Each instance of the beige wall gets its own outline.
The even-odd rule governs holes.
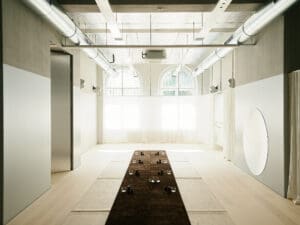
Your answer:
[[[38,144],[37,140],[44,140],[44,134],[50,133],[50,86],[51,71],[50,70],[50,45],[55,44],[59,46],[62,39],[61,35],[47,22],[24,5],[21,0],[4,0],[2,9],[3,15],[3,63],[13,67],[12,71],[12,75],[6,72],[6,81],[5,86],[7,90],[5,93],[5,99],[15,99],[12,101],[7,101],[4,110],[6,113],[8,109],[14,109],[14,112],[21,112],[22,118],[17,113],[18,119],[14,114],[10,113],[11,116],[6,118],[4,130],[5,129],[10,138],[5,141],[5,146],[13,146],[12,144],[21,146],[21,153],[18,148],[4,148],[5,156],[9,152],[11,157],[6,162],[5,177],[11,179],[6,181],[5,196],[21,196],[16,200],[10,197],[6,198],[4,203],[5,213],[4,217],[6,222],[23,209],[38,197],[48,188],[50,188],[50,166],[51,154],[50,135],[46,137],[48,141],[44,141],[45,146],[40,145],[38,151],[32,147]],[[74,160],[77,166],[80,164],[80,154],[86,150],[91,145],[96,144],[97,130],[96,96],[91,90],[91,85],[96,83],[97,67],[95,63],[78,50],[70,50],[69,53],[73,55],[74,115],[74,141],[75,155],[79,157]],[[80,79],[81,77],[87,81],[89,88],[82,90],[79,89]],[[31,133],[26,126],[30,123],[37,129],[42,129],[37,133]],[[25,175],[22,166],[32,172]],[[21,161],[18,161],[20,153],[25,154]],[[42,107],[35,106],[39,101],[43,103]],[[42,109],[48,111],[43,114],[38,111]],[[20,123],[16,126],[12,126],[16,121]],[[21,187],[25,187],[28,192],[24,192]],[[26,141],[21,141],[20,137],[26,138]],[[13,176],[14,172],[21,176]],[[43,83],[44,86],[37,84],[37,82]],[[11,188],[12,183],[17,188]],[[84,137],[82,133],[90,135]],[[29,94],[35,91],[35,93],[30,95]],[[22,71],[17,73],[13,71]],[[14,191],[20,187],[20,190]],[[80,96],[84,93],[84,97]]]
[[[283,24],[284,20],[283,17],[279,17],[262,32],[258,35],[257,40],[257,44],[252,47],[241,47],[237,49],[235,57],[236,61],[236,84],[241,85],[255,81],[263,79],[283,73],[284,69],[284,28]]]
[[[85,87],[80,90],[87,93],[91,93],[92,91],[92,86],[97,86],[97,69],[98,65],[83,52],[81,50],[80,54],[79,67],[80,79],[83,79],[85,82]]]
[[[50,77],[50,46],[49,48],[50,41],[56,43],[60,38],[46,22],[30,10],[18,0],[3,0],[3,51],[4,63],[13,66],[48,77]]]
[[[81,136],[80,134],[81,142],[81,153],[88,151],[92,147],[98,143],[97,136],[98,130],[97,126],[98,122],[98,116],[98,111],[97,107],[98,103],[97,95],[92,89],[93,86],[97,86],[97,79],[99,66],[83,52],[81,52],[80,55],[79,65],[79,69],[80,79],[82,79],[86,82],[84,88],[80,89],[80,107],[81,117],[80,130]]]
[[[263,30],[257,37],[257,44],[254,46],[244,46],[236,48],[234,51],[212,66],[210,69],[206,70],[203,76],[204,84],[204,94],[209,94],[209,86],[216,85],[221,86],[222,90],[228,89],[228,79],[233,76],[235,77],[237,86],[260,80],[283,73],[284,63],[284,34],[283,17],[279,17]]]
[[[4,117],[5,121],[4,126],[4,154],[6,158],[4,162],[4,222],[6,223],[49,188],[50,188],[51,153],[50,130],[50,41],[58,39],[57,35],[45,22],[23,5],[21,1],[17,0],[3,0],[3,59],[6,70],[3,75],[5,79],[4,86]]]
[[[255,108],[259,108],[263,115],[268,128],[268,145],[269,150],[267,163],[265,169],[261,175],[254,177],[280,194],[284,196],[284,179],[285,179],[283,158],[286,153],[284,146],[284,138],[285,132],[284,125],[284,114],[288,111],[284,106],[284,31],[283,17],[280,17],[275,20],[263,30],[259,34],[256,38],[257,42],[255,46],[244,46],[238,47],[231,53],[216,63],[203,74],[204,84],[204,94],[209,94],[209,86],[214,85],[218,85],[223,95],[224,104],[223,108],[224,118],[222,126],[224,129],[227,156],[232,162],[250,175],[252,175],[248,168],[245,158],[243,143],[244,124],[248,119],[249,112]],[[229,90],[229,86],[228,79],[235,77],[236,88]]]

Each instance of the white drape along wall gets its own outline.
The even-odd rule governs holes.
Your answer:
[[[300,71],[293,72],[289,75],[290,85],[290,151],[290,170],[289,179],[288,194],[288,198],[293,199],[296,204],[300,204]]]
[[[193,96],[189,97],[185,96],[172,97],[162,96],[153,97],[131,96],[127,97],[123,96],[104,96],[103,108],[104,109],[103,118],[104,123],[103,130],[103,143],[124,143],[128,142],[139,143],[208,143],[210,131],[209,124],[209,96]]]
[[[213,141],[213,146],[216,147],[223,147],[223,126],[224,120],[223,122],[224,116],[223,110],[224,106],[223,93],[216,93],[212,95],[213,109],[212,113],[213,115],[213,121],[212,121],[214,129],[213,136],[214,134]]]
[[[225,159],[229,160],[230,161],[232,157],[232,152],[234,148],[235,124],[235,118],[234,113],[235,115],[234,96],[234,88],[229,88],[224,91],[223,96],[224,94],[224,109],[223,130],[223,151]]]
[[[97,144],[97,122],[96,124],[97,118],[97,107],[96,101],[97,103],[97,97],[95,93],[91,93],[83,92],[83,90],[80,94],[81,114],[81,153],[85,152],[96,144]]]

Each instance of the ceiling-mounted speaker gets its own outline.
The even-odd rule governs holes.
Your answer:
[[[142,57],[143,59],[156,60],[161,60],[166,59],[166,51],[163,49],[159,49],[161,50],[146,50],[146,51],[142,53]]]

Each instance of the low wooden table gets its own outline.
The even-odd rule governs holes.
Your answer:
[[[175,178],[166,153],[165,151],[135,151],[133,155],[127,171],[124,178],[105,225],[191,225],[185,208],[177,186]]]

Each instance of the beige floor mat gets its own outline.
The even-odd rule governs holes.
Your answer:
[[[112,161],[104,168],[98,177],[99,178],[103,179],[104,178],[114,178],[123,179],[124,176],[126,172],[128,167],[129,161],[127,162],[114,162]]]
[[[197,171],[193,166],[191,163],[185,162],[171,162],[171,166],[174,172],[175,177],[176,179],[185,178],[201,178],[200,174]]]
[[[106,211],[111,209],[113,203],[118,191],[121,184],[122,179],[99,179],[95,181],[95,182],[79,201],[72,211]]]
[[[120,152],[114,153],[113,157],[112,158],[112,162],[129,162],[131,158],[132,154],[132,151],[123,151],[125,152]]]
[[[200,212],[225,211],[224,207],[223,207],[210,190],[203,180],[199,179],[176,179],[181,195],[187,211]]]
[[[169,151],[167,152],[169,160],[173,163],[174,162],[189,162],[189,160],[186,154],[181,152],[177,152]]]
[[[65,221],[63,224],[64,225],[105,225],[105,223],[109,213],[107,212],[70,212]]]
[[[231,218],[228,214],[227,212],[188,212],[188,215],[190,219],[191,225],[234,225],[234,223]]]

